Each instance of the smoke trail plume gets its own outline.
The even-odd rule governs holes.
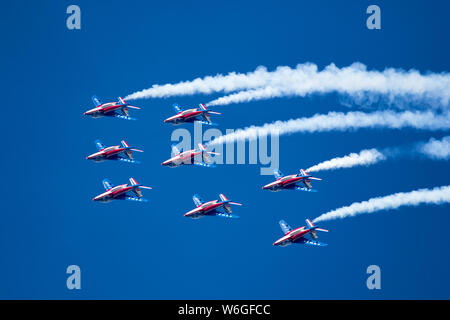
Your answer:
[[[351,153],[343,157],[337,157],[323,162],[318,164],[311,167],[306,170],[308,172],[314,172],[328,170],[333,170],[343,168],[348,168],[356,166],[366,166],[374,164],[381,161],[386,160],[387,157],[382,153],[376,149],[371,149],[363,150],[358,153]]]
[[[406,71],[397,69],[387,69],[383,71],[368,71],[365,65],[359,63],[355,63],[348,67],[338,68],[333,63],[320,72],[315,64],[302,64],[293,69],[286,67],[279,67],[269,75],[265,75],[266,85],[259,87],[249,88],[211,101],[207,105],[211,106],[254,101],[258,100],[292,96],[304,97],[310,94],[335,92],[349,96],[357,103],[378,101],[377,97],[381,96],[390,103],[395,103],[415,101],[428,102],[433,105],[447,106],[450,98],[450,77],[448,73],[424,75],[415,70]]]
[[[240,73],[232,72],[226,75],[220,74],[172,84],[154,85],[150,88],[130,94],[124,99],[129,100],[144,98],[164,98],[174,96],[219,93],[234,93],[212,101],[207,105],[223,105],[278,97],[293,96],[305,96],[311,94],[336,92],[353,97],[357,100],[372,99],[374,95],[381,95],[392,101],[400,99],[425,101],[434,104],[447,106],[450,98],[450,75],[446,73],[436,73],[422,74],[414,69],[408,71],[390,68],[383,71],[369,71],[362,63],[355,63],[347,67],[339,68],[332,64],[319,71],[317,65],[311,63],[299,64],[294,68],[283,66],[277,67],[273,72],[262,66],[258,67],[254,72]]]
[[[355,130],[365,128],[388,128],[392,129],[411,128],[426,130],[446,130],[450,129],[450,118],[448,113],[442,114],[437,114],[429,111],[425,112],[417,112],[407,111],[398,113],[390,111],[378,111],[373,113],[353,112],[344,113],[338,112],[331,112],[327,114],[317,114],[309,118],[305,117],[286,121],[278,121],[260,126],[253,126],[237,130],[233,132],[219,137],[210,142],[209,145],[214,145],[233,142],[237,141],[252,140],[272,134],[276,134],[280,135],[301,132],[313,133],[331,131],[342,131]]]
[[[441,187],[437,187],[433,189],[421,189],[409,192],[402,192],[382,197],[371,198],[367,201],[353,203],[349,206],[342,207],[323,214],[313,220],[317,222],[342,218],[351,217],[359,214],[370,213],[383,210],[396,209],[403,206],[417,206],[423,204],[434,204],[436,205],[450,202],[450,186],[443,186]]]
[[[446,160],[450,159],[450,136],[446,136],[439,140],[432,138],[426,143],[420,144],[418,148],[418,151],[424,154],[429,157],[436,159],[442,160]]]

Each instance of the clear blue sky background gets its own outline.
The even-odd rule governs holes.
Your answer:
[[[448,20],[449,4],[445,1],[153,1],[11,1],[3,4],[0,23],[3,114],[0,128],[3,140],[0,229],[0,298],[115,299],[369,299],[450,298],[449,216],[449,206],[419,206],[323,223],[331,231],[320,238],[330,246],[322,248],[294,245],[283,249],[271,245],[282,234],[277,221],[283,218],[294,227],[304,225],[304,219],[353,202],[402,191],[445,185],[449,183],[449,163],[416,158],[388,161],[375,166],[320,173],[324,181],[316,183],[319,193],[288,192],[268,193],[260,189],[273,178],[260,175],[258,165],[231,165],[211,169],[198,167],[169,169],[159,164],[170,156],[170,135],[174,128],[161,122],[172,113],[171,103],[190,105],[208,101],[218,95],[135,101],[143,110],[132,113],[140,120],[88,119],[81,114],[92,105],[90,98],[94,93],[105,101],[160,83],[176,82],[201,76],[232,71],[247,72],[262,64],[270,68],[313,61],[321,68],[332,62],[341,67],[359,61],[376,70],[391,67],[437,72],[449,71]],[[421,132],[413,130],[364,130],[346,133],[298,134],[280,137],[281,169],[286,173],[365,148],[391,146],[445,136],[445,132]],[[349,110],[336,95],[271,100],[221,107],[220,129],[241,127],[336,110]],[[246,205],[235,210],[240,220],[213,218],[190,221],[182,215],[193,207],[191,195],[198,192],[204,199],[215,199],[220,192]],[[107,176],[115,183],[123,183],[131,176],[155,189],[145,193],[150,203],[116,202],[105,204],[91,202],[92,197],[103,191],[101,180]],[[98,138],[111,145],[125,138],[129,143],[145,149],[140,165],[87,162],[85,156],[95,151],[93,141]],[[82,30],[73,32],[66,28],[66,6],[78,3],[82,12]],[[382,12],[382,30],[372,32],[366,28],[366,7],[378,3]],[[78,264],[82,271],[82,291],[69,291],[66,287],[66,266]],[[372,292],[366,288],[366,268],[373,263],[382,269],[382,290]]]

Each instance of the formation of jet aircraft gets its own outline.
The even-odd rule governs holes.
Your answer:
[[[144,202],[149,201],[143,197],[142,189],[153,189],[138,183],[134,178],[129,178],[129,183],[114,186],[108,178],[101,181],[106,191],[91,199],[97,202],[109,202],[115,200],[126,200]],[[326,246],[327,244],[317,241],[317,231],[329,232],[316,226],[308,219],[306,220],[307,226],[292,229],[283,219],[279,223],[284,236],[274,242],[273,246],[286,246],[293,243],[298,243],[316,246]],[[242,204],[228,200],[224,194],[220,194],[219,199],[203,202],[197,194],[192,197],[196,207],[183,215],[187,217],[195,219],[207,216],[216,216],[230,218],[239,218],[231,211],[231,205],[241,206]],[[169,167],[177,167],[183,165],[196,165],[208,167],[213,167],[212,155],[219,155],[219,153],[208,151],[204,145],[200,143],[197,148],[181,152],[176,146],[172,146],[172,157],[160,164]],[[283,175],[278,169],[273,172],[276,180],[262,187],[263,190],[278,191],[288,189],[306,191],[317,191],[312,189],[311,180],[323,180],[312,176],[301,168],[299,174]],[[106,146],[99,140],[95,140],[97,151],[85,158],[97,162],[111,160],[138,163],[133,157],[133,152],[142,152],[144,151],[129,146],[125,140],[121,141],[120,145]],[[95,107],[83,113],[93,118],[108,117],[114,117],[129,120],[135,120],[129,116],[129,109],[141,109],[126,103],[120,96],[116,102],[101,103],[98,97],[92,97]],[[183,110],[179,105],[175,104],[173,106],[177,114],[165,120],[164,123],[178,124],[199,122],[203,124],[214,125],[211,121],[210,114],[222,114],[209,110],[201,103],[198,108]]]

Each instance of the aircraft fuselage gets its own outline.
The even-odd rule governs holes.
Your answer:
[[[283,189],[295,188],[297,182],[301,181],[304,177],[293,174],[295,175],[291,175],[280,178],[273,182],[266,185],[261,188],[263,189],[267,189],[273,191],[279,191]]]
[[[218,209],[222,207],[224,204],[223,202],[219,202],[219,200],[213,200],[204,203],[200,205],[196,208],[183,215],[186,217],[194,218],[199,218],[206,215],[215,213]]]
[[[124,196],[127,192],[132,191],[134,187],[127,184],[123,184],[123,185],[116,186],[97,196],[93,198],[93,201],[106,202],[108,202],[114,199]]]
[[[202,151],[200,151],[193,149],[195,150],[191,150],[185,151],[167,160],[162,163],[163,166],[174,167],[176,167],[182,165],[193,165],[195,162],[197,155],[201,160]]]
[[[115,157],[126,150],[127,149],[122,147],[118,145],[117,146],[113,146],[105,148],[99,151],[88,156],[86,159],[90,160],[99,161],[105,160],[109,158],[113,158]]]
[[[96,118],[101,117],[118,109],[127,107],[125,105],[115,102],[108,102],[110,103],[105,103],[87,111],[83,114]]]
[[[173,116],[168,118],[163,121],[166,123],[179,124],[187,122],[192,122],[196,120],[196,117],[201,115],[205,112],[202,110],[200,110],[196,108],[192,109],[190,109],[182,111]]]
[[[299,240],[312,231],[310,230],[312,229],[307,229],[306,230],[304,226],[293,230],[289,232],[279,239],[272,244],[274,245],[285,246],[296,242],[296,240]]]

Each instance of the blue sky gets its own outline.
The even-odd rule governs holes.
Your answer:
[[[153,2],[131,1],[15,1],[3,5],[3,16],[0,22],[3,108],[1,129],[5,155],[1,158],[3,206],[0,217],[0,298],[87,299],[448,299],[450,286],[447,226],[450,222],[449,205],[409,207],[321,224],[331,231],[320,238],[330,246],[320,248],[297,245],[284,248],[271,246],[282,234],[277,220],[284,219],[293,226],[302,226],[305,219],[353,202],[398,192],[449,184],[449,162],[412,158],[389,161],[372,166],[316,174],[325,180],[316,184],[319,193],[286,192],[274,193],[263,192],[260,187],[273,179],[259,174],[259,165],[220,166],[214,169],[200,167],[168,169],[159,164],[170,156],[170,136],[174,128],[161,122],[173,113],[171,104],[193,105],[210,100],[219,95],[182,97],[135,101],[143,109],[134,113],[138,121],[84,118],[82,113],[92,106],[90,98],[94,93],[105,101],[160,83],[170,83],[231,71],[248,72],[260,65],[270,68],[313,61],[321,68],[333,62],[341,68],[359,60],[373,70],[391,67],[436,72],[449,71],[448,25],[446,21],[449,5],[443,1],[226,1]],[[426,132],[407,130],[363,130],[343,133],[299,134],[280,137],[280,169],[287,174],[337,156],[373,147],[385,147],[445,136],[445,132]],[[335,94],[302,98],[278,99],[221,107],[220,130],[329,112],[349,110]],[[106,177],[119,184],[132,177],[154,189],[145,193],[150,203],[117,202],[102,204],[91,202],[92,197],[102,192],[101,180]],[[240,219],[184,219],[183,214],[194,207],[191,198],[195,192],[210,200],[222,193],[245,206],[235,209]],[[84,158],[95,150],[93,140],[100,139],[106,144],[114,144],[123,139],[145,150],[139,166],[122,163],[90,163]],[[367,5],[377,3],[382,9],[382,30],[372,31],[365,27]],[[66,290],[66,266],[78,264],[82,271],[82,291]],[[71,31],[66,28],[66,6],[78,3],[82,13],[82,30]],[[382,290],[366,289],[366,267],[372,264],[381,266]]]

